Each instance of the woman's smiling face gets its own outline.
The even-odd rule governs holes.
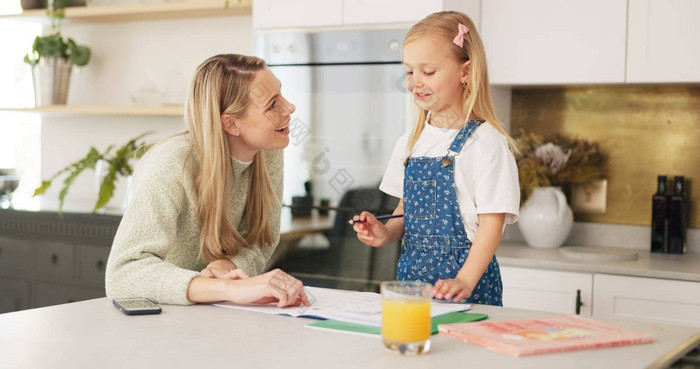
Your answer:
[[[236,129],[227,132],[236,136],[235,142],[232,142],[232,151],[240,155],[233,155],[241,160],[246,160],[260,150],[283,149],[289,144],[289,126],[291,119],[291,115],[295,110],[295,106],[285,99],[281,93],[281,84],[268,67],[257,72],[249,92],[250,103],[243,117],[235,118]]]

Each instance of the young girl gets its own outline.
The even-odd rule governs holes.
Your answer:
[[[516,164],[512,153],[516,147],[495,116],[490,93],[484,48],[473,23],[466,15],[456,12],[439,12],[426,17],[409,30],[403,43],[403,63],[406,69],[406,84],[420,110],[416,124],[412,132],[401,137],[396,145],[380,187],[386,193],[402,199],[393,214],[404,214],[403,218],[392,219],[385,226],[367,211],[354,217],[357,236],[365,244],[378,247],[404,239],[397,267],[397,280],[419,280],[434,284],[433,293],[435,298],[502,306],[502,285],[495,253],[505,225],[518,221],[519,188]]]
[[[279,81],[261,59],[248,56],[227,54],[210,57],[197,68],[188,95],[185,114],[188,130],[165,140],[149,150],[136,172],[130,204],[121,221],[111,251],[106,270],[106,292],[108,297],[146,297],[164,304],[188,304],[199,302],[232,301],[238,303],[264,303],[276,301],[279,306],[309,304],[300,281],[279,270],[260,275],[279,240],[282,189],[283,149],[288,145],[290,115],[295,109],[281,94]]]

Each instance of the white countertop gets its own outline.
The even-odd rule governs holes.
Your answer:
[[[124,316],[105,298],[91,300],[0,315],[0,368],[211,368],[220,367],[243,368],[390,368],[394,367],[409,368],[485,367],[494,368],[580,368],[613,367],[617,369],[646,367],[700,331],[694,328],[612,319],[596,319],[623,327],[649,332],[655,336],[655,343],[648,344],[540,355],[516,358],[453,338],[439,335],[433,336],[431,353],[420,357],[403,357],[383,347],[380,339],[305,328],[312,320],[262,314],[214,307],[209,305],[181,306],[164,306],[160,315]],[[478,305],[474,305],[473,312],[488,314],[492,320],[538,317],[552,314],[525,310]]]
[[[657,254],[644,250],[638,250],[607,248],[600,248],[601,250],[637,252],[638,259],[628,261],[585,261],[573,260],[564,256],[558,249],[539,249],[522,244],[502,243],[496,253],[497,258],[500,265],[530,268],[592,273],[597,273],[667,279],[691,281],[700,281],[700,254],[691,253],[683,255],[663,254]],[[562,246],[564,248],[577,246]]]

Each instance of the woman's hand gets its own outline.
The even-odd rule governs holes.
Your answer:
[[[353,229],[357,232],[357,236],[360,241],[372,247],[379,247],[385,245],[389,237],[389,232],[383,223],[376,219],[375,216],[368,212],[364,211],[359,215],[354,216],[352,220],[361,221],[353,225]]]
[[[306,294],[302,282],[279,269],[276,269],[258,276],[238,280],[234,282],[234,289],[230,301],[239,304],[264,304],[272,302],[277,302],[278,307],[306,305],[304,306],[311,306]]]
[[[459,278],[452,279],[438,280],[433,289],[433,297],[437,299],[451,299],[455,302],[458,302],[463,299],[470,297],[474,289],[465,282]]]
[[[244,270],[238,268],[234,263],[227,259],[218,259],[208,264],[206,268],[200,271],[200,275],[206,278],[229,279],[244,279],[249,277]]]

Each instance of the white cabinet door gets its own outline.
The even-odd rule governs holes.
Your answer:
[[[554,271],[500,266],[503,284],[503,302],[505,307],[521,308],[567,314],[576,314],[578,308],[580,314],[590,316],[592,308],[592,294],[593,278],[592,274]]]
[[[694,0],[629,0],[629,8],[627,56],[627,82],[700,82],[700,31],[698,31],[698,18],[700,14],[700,1]]]
[[[647,320],[670,324],[700,326],[700,282],[694,282],[596,274],[594,278],[594,299],[593,314],[597,316],[611,316]]]
[[[415,23],[431,13],[443,10],[442,7],[442,1],[434,0],[425,1],[423,0],[408,0],[404,1],[390,0],[344,0],[344,24],[395,23]]]
[[[343,4],[342,0],[255,0],[253,3],[253,29],[260,29],[285,28],[293,28],[327,26],[336,26],[342,24],[342,18]]]
[[[513,85],[532,84],[621,83],[625,78],[625,51],[627,0],[590,0],[586,1],[560,0],[490,0],[482,2],[481,31],[485,46],[490,74],[491,84]]]

